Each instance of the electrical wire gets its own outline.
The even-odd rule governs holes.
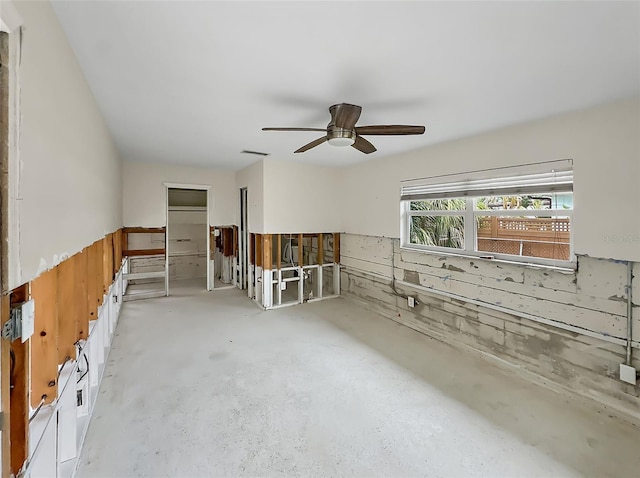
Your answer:
[[[45,393],[42,397],[40,402],[38,406],[35,410],[32,416],[30,416],[29,421],[30,424],[36,417],[39,413],[47,397],[47,396]]]
[[[86,366],[86,370],[77,381],[77,383],[80,383],[85,376],[89,373],[89,363],[86,352],[83,356],[85,360]]]
[[[58,372],[58,378],[59,378],[63,370],[66,365],[71,359],[71,357],[70,356],[66,356],[64,361],[59,371]]]

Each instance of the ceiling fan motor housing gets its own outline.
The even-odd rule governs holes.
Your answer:
[[[330,123],[327,127],[327,135],[328,141],[331,145],[338,146],[350,146],[354,144],[356,137],[355,130],[349,130],[337,127]]]

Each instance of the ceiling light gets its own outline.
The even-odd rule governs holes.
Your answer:
[[[341,146],[339,147],[349,146],[353,145],[355,141],[355,138],[351,137],[335,137],[333,138],[329,138],[328,140],[329,144],[333,145],[334,146]]]

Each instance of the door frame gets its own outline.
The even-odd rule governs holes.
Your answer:
[[[206,291],[212,291],[211,283],[210,258],[210,229],[211,193],[212,185],[163,182],[165,189],[165,266],[165,285],[167,297],[169,294],[169,189],[184,189],[205,190],[207,194],[207,201],[206,212],[207,213],[206,228]]]

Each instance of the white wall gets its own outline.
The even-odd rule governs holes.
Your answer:
[[[246,187],[248,199],[248,231],[252,233],[264,233],[264,215],[265,211],[263,199],[264,197],[264,160],[261,159],[253,164],[241,170],[236,173],[236,187],[234,195],[235,205],[235,209],[237,213],[236,217],[240,217],[240,209],[239,189]],[[219,223],[215,225],[227,225],[232,223]]]
[[[235,191],[235,175],[234,171],[219,170],[152,163],[147,163],[124,161],[123,166],[122,182],[123,186],[123,220],[125,226],[158,227],[166,225],[166,193],[165,182],[204,185],[210,185],[210,225],[223,225],[234,224],[236,220]]]
[[[42,271],[54,266],[68,255],[72,254],[122,226],[121,205],[121,162],[95,101],[49,2],[14,2],[13,7],[22,18],[24,27],[19,78],[21,107],[19,157],[13,149],[10,161],[10,172],[14,186],[10,192],[13,200],[10,206],[15,221],[9,246],[11,267],[8,287],[12,288],[36,277]]]
[[[342,224],[339,196],[336,185],[339,171],[334,168],[323,167],[296,162],[265,159],[264,164],[264,233],[296,233],[339,232]]]
[[[593,256],[640,261],[640,197],[637,192],[640,178],[640,99],[634,98],[591,109],[515,126],[484,134],[430,147],[404,155],[374,160],[340,170],[343,218],[342,230],[349,233],[399,238],[400,213],[399,196],[401,180],[567,158],[574,158],[574,221],[575,253]]]

